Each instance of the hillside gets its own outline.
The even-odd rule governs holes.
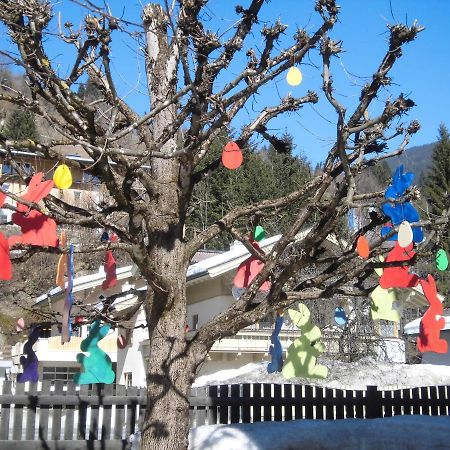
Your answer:
[[[425,145],[409,147],[402,155],[386,160],[392,172],[398,165],[403,164],[408,172],[414,172],[416,176],[415,183],[420,184],[423,176],[425,175],[431,164],[433,150],[436,143],[425,144]]]

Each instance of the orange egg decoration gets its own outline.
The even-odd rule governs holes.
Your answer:
[[[367,259],[369,256],[370,252],[369,245],[367,239],[363,236],[359,236],[357,242],[356,250],[357,250],[358,255],[362,258]]]
[[[67,165],[63,164],[59,166],[58,166],[54,173],[53,178],[54,183],[57,188],[60,189],[69,189],[72,184],[72,175],[70,169]]]
[[[231,141],[226,144],[222,153],[222,163],[227,169],[234,170],[238,168],[242,165],[243,161],[243,155],[241,150],[235,142]]]

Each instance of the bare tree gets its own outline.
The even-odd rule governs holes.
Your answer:
[[[99,178],[109,192],[109,202],[91,210],[71,205],[51,196],[45,199],[46,213],[59,223],[90,228],[107,227],[119,236],[120,242],[110,246],[127,251],[150,287],[144,302],[150,342],[147,413],[142,431],[142,449],[186,448],[188,431],[188,393],[196,371],[217,339],[233,334],[277,309],[302,300],[328,298],[335,294],[361,296],[367,292],[361,283],[375,263],[355,258],[355,237],[380,224],[380,217],[375,217],[334,255],[323,255],[323,240],[333,232],[350,208],[382,203],[383,192],[358,193],[354,177],[364,168],[403,151],[413,133],[420,129],[417,121],[404,125],[398,120],[415,104],[403,95],[387,100],[370,119],[366,113],[381,91],[390,85],[389,71],[402,54],[402,46],[416,38],[422,26],[390,25],[386,52],[369,82],[362,88],[357,106],[351,112],[335,97],[330,69],[331,59],[342,51],[341,44],[328,36],[338,19],[339,9],[334,0],[316,0],[315,9],[321,19],[320,25],[313,33],[298,28],[288,47],[279,49],[279,40],[287,27],[279,22],[261,27],[263,48],[247,51],[247,62],[238,75],[223,86],[216,82],[233,61],[239,63],[244,44],[256,29],[263,0],[248,0],[248,7],[236,6],[237,21],[227,39],[205,29],[200,15],[208,0],[184,0],[146,5],[142,12],[142,35],[146,42],[145,61],[150,104],[148,113],[139,116],[119,95],[110,69],[110,48],[114,34],[125,33],[130,23],[112,16],[108,9],[101,10],[88,0],[81,2],[88,10],[82,29],[76,31],[70,23],[58,36],[77,51],[68,77],[61,77],[46,52],[46,37],[53,14],[51,3],[40,0],[0,0],[0,17],[18,51],[2,51],[4,56],[24,69],[31,95],[3,87],[0,99],[27,109],[47,122],[59,137],[40,142],[14,142],[0,137],[0,142],[14,162],[13,148],[24,148],[56,160],[61,157],[61,148],[68,145],[81,147],[93,161],[90,172]],[[300,188],[281,198],[263,201],[228,211],[219,221],[187,241],[183,231],[194,185],[219,166],[219,159],[200,170],[211,143],[226,128],[231,126],[237,114],[261,88],[286,72],[295,63],[300,64],[311,51],[318,51],[322,60],[323,92],[336,113],[336,141],[330,149],[321,173]],[[264,268],[243,295],[228,309],[212,319],[187,340],[184,330],[186,315],[186,271],[195,252],[223,231],[241,240],[251,253],[265,262]],[[295,203],[305,204],[290,227],[267,255],[258,252],[235,225],[242,218],[275,213]],[[279,104],[265,107],[234,139],[243,149],[255,133],[268,138],[266,126],[270,120],[288,111],[297,111],[305,104],[318,102],[318,94],[309,91],[303,98],[284,97]],[[101,94],[102,105],[78,97],[74,85],[86,74]],[[321,269],[299,283],[290,281],[302,268],[315,263]],[[256,307],[250,304],[266,279],[272,282],[270,292]],[[313,218],[315,223],[306,237],[298,241],[295,236]],[[386,143],[401,136],[401,144],[391,153],[384,152]],[[131,134],[138,136],[138,144],[128,147],[122,143]],[[78,252],[99,251],[104,245],[77,247]],[[373,255],[382,252],[380,239],[374,243]],[[37,251],[23,247],[23,252]],[[65,161],[75,167],[76,161]]]

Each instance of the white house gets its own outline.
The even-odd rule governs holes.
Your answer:
[[[108,298],[115,297],[108,315],[121,319],[120,323],[131,330],[126,336],[127,344],[123,349],[117,347],[117,330],[113,330],[101,343],[101,347],[110,355],[116,370],[116,383],[145,387],[146,359],[149,344],[144,311],[137,304],[137,292],[146,290],[146,285],[134,265],[117,269],[117,286],[107,292]],[[191,333],[235,301],[231,291],[233,278],[240,263],[249,257],[249,252],[242,244],[237,243],[227,252],[204,252],[197,256],[197,261],[190,265],[187,272],[187,300],[188,304],[186,321]],[[269,360],[268,350],[272,331],[273,320],[269,319],[243,329],[234,336],[224,338],[214,344],[198,375],[204,375],[220,370],[240,367],[250,362]],[[37,344],[37,354],[40,362],[39,369],[43,379],[69,379],[79,368],[76,358],[81,342],[87,335],[89,325],[82,325],[79,329],[79,336],[73,336],[69,343],[61,344],[60,332],[56,326],[48,330],[46,337],[40,338]],[[102,267],[98,273],[76,278],[73,287],[76,303],[72,309],[72,318],[83,314],[83,308],[95,306],[103,307],[102,301],[106,296],[101,287],[105,274]],[[51,311],[61,313],[64,305],[65,290],[57,287],[36,299],[35,306]],[[384,356],[404,351],[404,344],[400,339],[390,338],[386,340]],[[423,295],[412,289],[400,291],[402,303],[418,302],[423,305]],[[287,324],[280,333],[280,338],[285,349],[299,332],[295,327],[290,328]],[[275,236],[264,240],[260,244],[263,250],[268,251],[281,236]],[[17,344],[12,351],[17,365],[23,344]],[[329,237],[326,245],[335,246],[334,238]]]

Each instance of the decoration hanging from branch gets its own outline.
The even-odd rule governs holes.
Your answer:
[[[438,270],[443,271],[447,270],[449,263],[448,257],[446,251],[443,249],[439,249],[436,255],[436,266]]]
[[[357,244],[356,249],[358,254],[361,258],[366,259],[368,258],[370,254],[370,250],[368,242],[365,236],[359,236],[357,240]]]
[[[281,343],[279,336],[282,326],[284,322],[284,317],[282,311],[277,312],[274,329],[271,335],[271,344],[269,348],[269,353],[271,356],[271,361],[272,362],[268,363],[267,370],[268,373],[281,372],[283,365],[283,351]]]
[[[264,267],[264,262],[253,255],[247,259],[240,264],[238,268],[237,272],[233,280],[234,286],[238,288],[247,288],[256,276],[261,272]],[[260,291],[268,291],[271,285],[270,281],[265,281],[259,288]],[[251,243],[254,248],[261,252],[263,251],[255,241],[251,242]]]
[[[117,285],[116,266],[116,261],[113,255],[113,250],[107,250],[105,258],[104,271],[105,271],[106,277],[102,284],[102,289],[105,290],[115,287]],[[113,234],[110,239],[110,242],[113,243],[117,242],[118,239],[116,235]]]
[[[67,273],[68,279],[63,313],[62,324],[61,343],[63,344],[70,341],[72,329],[70,315],[74,299],[73,290],[74,268],[74,246],[72,243],[69,248],[68,262]]]
[[[53,176],[53,180],[55,185],[58,189],[67,189],[71,187],[72,183],[72,176],[70,168],[65,164],[60,164],[56,169]]]
[[[98,343],[107,335],[110,329],[109,323],[101,326],[100,319],[96,319],[92,324],[88,336],[81,343],[81,351],[90,354],[86,355],[82,353],[77,354],[77,360],[82,366],[82,372],[74,375],[74,382],[77,384],[94,384],[101,383],[110,384],[114,382],[115,378],[115,374],[112,368],[112,362],[109,356],[103,350],[98,347]]]
[[[39,363],[37,355],[33,349],[33,345],[37,342],[40,335],[41,330],[39,326],[32,326],[27,341],[25,342],[23,350],[24,354],[20,358],[20,362],[23,368],[23,372],[17,375],[17,383],[33,382],[34,383],[38,382],[39,377],[38,368]]]
[[[302,73],[297,67],[293,66],[288,70],[286,77],[287,83],[292,86],[297,86],[301,84],[302,80]]]
[[[59,258],[57,265],[56,280],[55,278],[56,284],[63,290],[65,286],[65,273],[67,272],[68,260],[67,253],[62,253]],[[66,231],[62,230],[60,235],[59,244],[60,247],[65,248],[67,245],[67,238]]]
[[[2,233],[0,233],[0,280],[12,280],[12,264],[10,259],[9,246],[8,241]]]
[[[409,246],[413,241],[413,231],[408,221],[404,221],[399,225],[398,234],[398,243],[400,247],[405,248]]]
[[[440,338],[440,330],[444,328],[445,324],[445,318],[443,317],[436,318],[443,315],[443,306],[437,295],[436,283],[432,275],[428,275],[427,280],[421,279],[420,283],[424,293],[429,303],[429,307],[423,316],[420,323],[420,333],[417,339],[417,347],[420,352],[426,352],[447,353],[448,349],[448,344],[446,340]]]
[[[418,286],[419,281],[419,277],[415,274],[410,273],[407,265],[400,266],[385,267],[379,281],[380,286],[384,289],[393,288],[405,288]],[[408,247],[403,248],[396,242],[395,246],[389,253],[386,259],[386,263],[405,262],[410,261],[415,255],[412,242]]]
[[[325,351],[325,347],[321,339],[321,330],[310,322],[311,315],[309,310],[304,304],[300,303],[297,311],[292,309],[288,310],[289,314],[294,325],[298,327],[301,331],[301,336],[294,341],[288,349],[285,363],[282,372],[286,378],[301,377],[322,379],[327,377],[328,372],[328,368],[322,365],[316,364],[318,356]]]
[[[25,322],[23,318],[19,318],[16,323],[16,331],[19,332],[23,331],[23,330],[25,326]]]
[[[254,240],[258,242],[262,241],[265,237],[266,233],[264,228],[260,225],[258,225],[255,227],[254,234]]]
[[[348,318],[345,311],[343,307],[339,306],[335,308],[335,310],[334,319],[337,325],[342,326],[343,326],[347,323],[348,319]]]
[[[243,161],[243,155],[241,150],[235,142],[231,141],[226,144],[222,153],[221,159],[223,164],[227,169],[234,170],[238,168],[242,165]]]

